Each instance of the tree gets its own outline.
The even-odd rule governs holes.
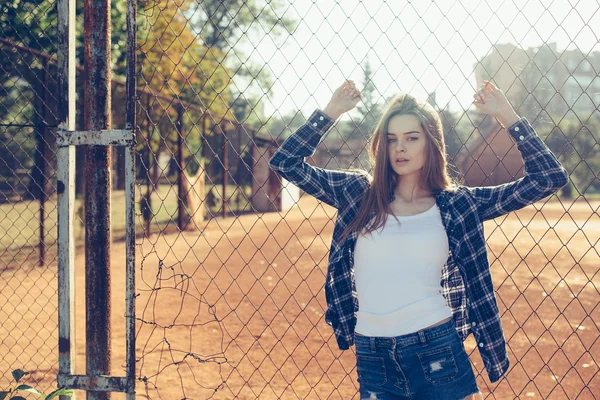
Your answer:
[[[265,3],[254,0],[213,0],[211,1],[194,2],[183,11],[192,25],[193,31],[207,48],[217,49],[221,51],[224,56],[221,62],[227,63],[229,68],[235,71],[235,76],[246,78],[256,82],[263,93],[269,95],[272,89],[272,77],[263,65],[259,65],[249,60],[249,55],[242,51],[243,46],[239,46],[240,40],[253,36],[258,40],[268,33],[271,39],[276,39],[280,34],[294,32],[296,28],[296,22],[284,15],[289,6],[287,0],[270,0]],[[258,26],[262,27],[262,31],[257,31]]]
[[[381,106],[377,103],[378,91],[373,80],[373,71],[369,60],[367,59],[364,67],[363,88],[361,92],[361,100],[356,108],[358,115],[358,121],[355,128],[348,134],[348,139],[366,139],[370,137],[381,115]]]
[[[30,124],[34,112],[32,107],[28,107],[29,103],[30,92],[28,86],[18,85],[18,78],[4,76],[5,81],[0,82],[0,121],[13,126],[0,127],[0,161],[0,193],[5,194],[0,199],[0,201],[6,201],[6,194],[13,192],[21,193],[25,191],[27,182],[23,182],[17,171],[30,170],[33,166],[33,155],[35,151],[35,141],[31,139],[31,128],[23,128],[18,125]]]
[[[296,129],[306,122],[306,117],[298,110],[292,110],[280,117],[274,116],[269,120],[269,124],[262,129],[258,131],[258,135],[262,136],[271,137],[283,140],[290,136]]]
[[[448,107],[442,109],[438,108],[437,110],[440,116],[442,123],[447,156],[448,160],[452,160],[458,153],[462,145],[460,138],[457,132],[458,128],[459,120],[457,113],[452,112]]]
[[[213,123],[225,118],[230,119],[234,116],[229,110],[230,95],[228,90],[231,73],[218,60],[223,57],[218,50],[204,47],[190,31],[187,19],[184,14],[191,2],[178,0],[173,4],[153,0],[146,5],[146,11],[143,17],[138,19],[138,44],[140,52],[138,61],[141,65],[141,74],[137,83],[144,89],[157,95],[144,95],[142,119],[147,119],[146,123],[139,121],[138,152],[143,153],[149,150],[157,159],[162,151],[168,150],[174,155],[176,151],[178,131],[176,125],[178,111],[175,106],[182,105],[185,109],[183,123],[188,136],[202,130],[201,124],[202,116],[198,110],[206,110],[212,115]],[[194,112],[186,111],[190,106],[194,108]]]
[[[600,172],[600,137],[600,121],[598,117],[593,117],[583,123],[576,118],[563,119],[558,126],[554,126],[545,141],[549,147],[569,173],[570,181],[562,190],[562,195],[569,198],[577,194],[584,195],[600,190],[598,179]],[[542,132],[538,133],[543,136]]]
[[[50,179],[54,174],[52,170],[55,160],[56,93],[57,89],[56,66],[57,9],[55,0],[7,0],[2,3],[0,17],[0,54],[4,58],[0,70],[0,81],[3,93],[12,92],[11,96],[19,95],[24,104],[20,107],[5,108],[4,113],[0,110],[0,121],[14,121],[25,118],[27,123],[36,126],[32,131],[19,129],[19,135],[25,135],[23,141],[31,141],[34,146],[24,146],[18,151],[24,159],[31,159],[35,162],[23,164],[24,168],[32,168],[26,198],[40,198],[42,194],[48,194],[51,190]],[[123,34],[125,30],[125,22],[124,1],[112,0],[112,45],[111,49],[113,64],[124,66],[125,52],[125,40]],[[82,18],[76,18],[77,24],[76,50],[79,60],[83,60],[83,35]],[[15,153],[7,152],[5,147],[0,147],[0,158],[13,157]],[[83,2],[76,2],[76,15],[81,16],[83,12]],[[22,114],[16,120],[16,114]]]
[[[0,80],[4,85],[4,92],[18,93],[26,105],[20,109],[11,108],[9,119],[14,120],[18,118],[15,114],[21,114],[27,118],[27,123],[34,125],[32,142],[35,143],[35,150],[26,156],[34,160],[27,191],[23,195],[28,198],[39,198],[50,190],[47,167],[53,158],[53,148],[55,136],[47,126],[55,124],[55,99],[53,95],[56,84],[53,74],[56,69],[45,60],[32,52],[23,51],[11,45],[23,46],[49,55],[54,47],[52,41],[56,31],[52,17],[56,18],[56,12],[50,1],[42,0],[9,0],[4,3],[0,17],[0,38],[4,39],[0,49],[3,59],[0,69]],[[4,150],[0,157],[11,158]]]

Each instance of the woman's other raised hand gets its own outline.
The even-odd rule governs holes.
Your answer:
[[[344,113],[353,109],[357,105],[361,98],[361,93],[356,87],[354,81],[350,80],[347,80],[338,88],[334,92],[331,99],[326,107],[323,111],[330,117],[335,120]]]
[[[473,96],[474,100],[473,103],[478,111],[482,112],[497,118],[504,127],[508,127],[521,118],[516,113],[504,93],[491,82],[484,79],[483,83]]]

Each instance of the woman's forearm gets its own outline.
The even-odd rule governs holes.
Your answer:
[[[343,114],[337,107],[333,106],[329,103],[322,111],[335,121],[336,120]]]
[[[501,123],[504,128],[508,128],[521,119],[517,113],[511,108],[506,110],[502,112],[496,117],[500,123]]]

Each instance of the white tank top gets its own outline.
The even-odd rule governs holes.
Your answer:
[[[408,216],[397,216],[399,222],[389,214],[385,225],[366,236],[362,234],[357,237],[354,253],[354,267],[355,281],[359,305],[357,316],[356,332],[366,336],[381,336],[390,337],[412,333],[437,323],[451,316],[451,310],[442,294],[441,282],[441,271],[448,258],[449,248],[448,239],[438,206],[434,204],[429,210],[419,214]]]

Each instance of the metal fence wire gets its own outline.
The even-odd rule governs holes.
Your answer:
[[[488,254],[511,365],[509,371],[498,383],[490,383],[472,335],[464,343],[484,398],[600,399],[600,258],[597,250],[600,237],[600,76],[600,4],[594,1],[434,2],[243,0],[143,0],[137,4],[136,183],[137,397],[153,399],[340,399],[357,398],[356,350],[340,351],[324,316],[326,305],[323,288],[336,210],[304,194],[269,169],[268,161],[279,145],[304,123],[314,108],[324,108],[333,91],[346,79],[354,79],[362,92],[362,103],[336,123],[307,163],[329,169],[361,168],[372,172],[367,155],[368,139],[386,103],[397,92],[408,92],[429,102],[442,116],[450,175],[467,186],[498,185],[524,176],[521,155],[497,122],[471,108],[472,93],[487,78],[503,90],[520,116],[524,116],[569,172],[569,184],[545,200],[485,223]],[[11,371],[18,368],[32,372],[26,382],[47,392],[55,388],[58,368],[56,152],[57,113],[57,13],[55,0],[5,0],[0,6],[0,390],[11,386]],[[115,148],[112,157],[112,322],[112,374],[124,375],[124,220],[124,152]],[[125,127],[125,0],[112,1],[112,127]],[[84,206],[83,153],[77,149],[76,204],[76,286],[83,287]],[[77,129],[84,127],[83,5],[77,4]],[[85,292],[76,291],[76,332],[85,333]],[[86,355],[77,353],[76,368],[83,371]]]

